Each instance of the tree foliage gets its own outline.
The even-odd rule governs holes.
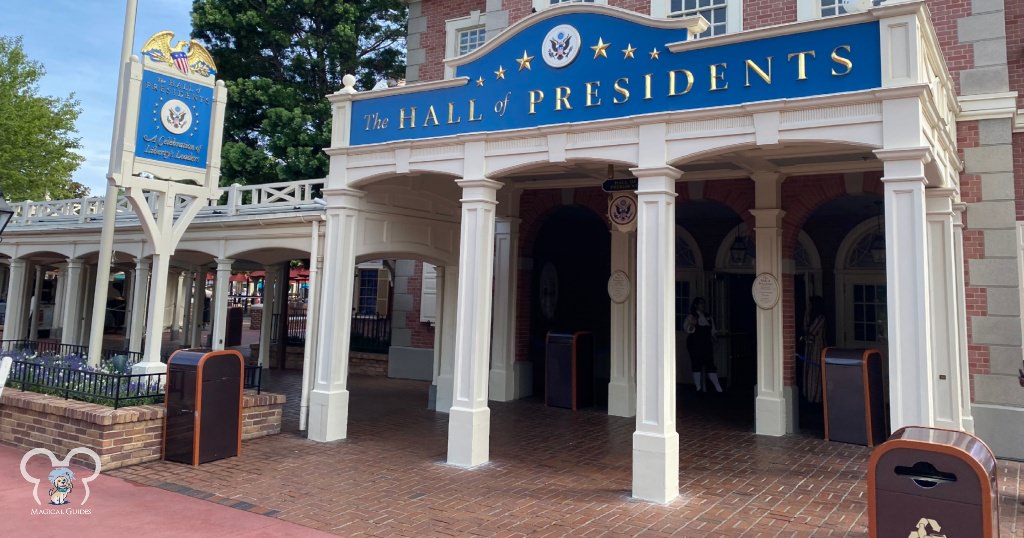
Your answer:
[[[8,200],[43,200],[47,195],[54,199],[82,197],[88,189],[70,178],[85,158],[74,151],[81,148],[80,139],[76,136],[75,123],[81,111],[79,103],[72,93],[65,99],[39,95],[38,83],[45,74],[43,65],[26,57],[20,37],[0,36],[0,187]]]
[[[325,96],[342,88],[342,76],[354,73],[366,90],[383,78],[401,78],[404,73],[404,43],[407,8],[403,0],[193,0],[193,37],[204,41],[217,63],[218,77],[226,81],[229,94],[222,159],[222,183],[260,183],[325,177],[329,161],[322,151],[330,142],[330,106]]]

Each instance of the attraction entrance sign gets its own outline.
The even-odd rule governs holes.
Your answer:
[[[406,87],[400,91],[364,93],[354,97],[350,141],[351,146],[462,134],[520,129],[773,100],[857,91],[881,87],[879,22],[874,21],[707,47],[691,37],[706,26],[704,19],[686,18],[663,20],[648,19],[629,12],[607,9],[597,12],[563,12],[547,18],[539,17],[513,35],[502,35],[468,55],[450,61],[458,77],[448,81]]]
[[[609,409],[635,418],[633,495],[664,503],[678,495],[678,436],[675,420],[675,304],[678,198],[696,196],[717,180],[750,181],[750,193],[735,193],[735,211],[752,213],[756,254],[754,273],[770,275],[757,293],[763,304],[756,311],[756,372],[755,431],[775,437],[794,430],[797,397],[785,351],[786,230],[782,183],[789,177],[881,170],[888,250],[900,261],[886,264],[888,286],[895,292],[889,305],[890,347],[901,355],[890,367],[894,425],[935,423],[937,401],[929,384],[932,365],[945,356],[925,336],[950,333],[951,317],[932,315],[937,300],[956,312],[952,288],[927,285],[930,263],[956,268],[954,257],[932,253],[930,234],[952,229],[951,217],[940,226],[926,225],[947,215],[926,208],[925,190],[951,198],[959,174],[955,127],[958,103],[924,2],[873,8],[867,12],[773,26],[704,39],[694,39],[708,24],[701,18],[657,19],[610,7],[582,3],[548,8],[515,23],[470,55],[445,61],[452,79],[366,92],[356,92],[354,76],[329,98],[334,109],[330,171],[324,191],[327,207],[329,277],[324,299],[344,311],[351,308],[354,294],[348,269],[359,260],[400,253],[444,262],[447,284],[456,281],[438,325],[449,332],[437,356],[438,408],[450,409],[448,463],[473,468],[489,459],[489,349],[515,349],[514,331],[492,331],[491,315],[515,319],[521,305],[496,299],[495,289],[512,289],[520,268],[521,256],[501,254],[501,271],[495,270],[495,220],[513,223],[533,216],[520,208],[518,195],[529,190],[561,190],[561,204],[578,203],[584,189],[603,197],[596,187],[626,169],[637,183],[611,181],[605,188],[618,200],[609,213],[623,224],[635,223],[636,234],[612,231],[611,270],[626,273],[607,292],[624,301],[611,306]],[[335,337],[317,348],[317,381],[310,400],[310,438],[324,442],[345,437],[347,341]],[[320,334],[347,335],[346,319],[323,322]],[[543,266],[532,265],[529,281],[544,283]]]

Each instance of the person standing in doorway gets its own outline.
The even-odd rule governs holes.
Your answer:
[[[812,296],[809,301],[809,308],[805,311],[804,328],[804,394],[807,401],[814,403],[820,402],[822,397],[821,384],[821,353],[824,347],[825,340],[826,320],[824,309],[824,302],[821,296]]]
[[[684,323],[684,329],[688,335],[686,345],[691,361],[694,381],[698,392],[706,390],[703,381],[705,373],[719,394],[723,392],[718,378],[714,360],[714,354],[715,328],[713,319],[706,314],[706,303],[704,299],[699,297],[694,299],[691,305],[690,312]]]

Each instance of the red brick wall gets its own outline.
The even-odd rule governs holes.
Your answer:
[[[532,258],[536,236],[547,217],[562,206],[562,191],[558,189],[549,190],[530,190],[523,193],[520,202],[520,213],[519,254],[520,258]],[[527,360],[530,328],[531,270],[518,270],[516,325],[516,360],[523,361]],[[573,203],[591,209],[605,221],[607,210],[607,196],[599,187],[581,189],[575,189],[573,195]]]
[[[434,328],[430,323],[420,322],[421,292],[422,288],[423,262],[416,261],[413,275],[408,282],[407,293],[413,297],[413,308],[411,312],[405,313],[406,317],[406,327],[411,331],[411,346],[414,348],[422,348],[431,349],[434,345]]]
[[[743,29],[747,30],[793,22],[797,21],[796,1],[792,0],[780,2],[772,0],[743,0]]]
[[[420,68],[419,75],[420,81],[441,80],[444,76],[444,65],[446,37],[446,21],[467,16],[476,9],[482,13],[486,11],[486,0],[424,0],[422,4],[422,12],[427,20],[426,32],[421,35],[421,45],[426,51],[426,61]]]
[[[971,0],[928,0],[928,6],[940,45],[946,60],[947,66],[952,75],[954,86],[958,94],[960,90],[959,71],[974,68],[973,51],[972,44],[958,44],[957,25],[958,19],[971,15],[972,5]],[[1008,0],[1007,2],[1012,4],[1013,0]]]
[[[963,234],[964,265],[965,281],[967,285],[965,290],[968,339],[968,357],[970,374],[989,374],[989,354],[988,347],[972,343],[972,317],[987,315],[987,293],[985,288],[974,287],[970,286],[969,260],[984,258],[984,236],[982,230],[970,230],[970,212],[965,212],[964,217],[965,228]],[[958,146],[963,159],[963,149],[979,146],[978,122],[972,121],[958,123]],[[982,198],[980,176],[971,174],[961,174],[961,200],[966,203],[979,202]]]
[[[0,441],[24,449],[47,448],[59,457],[78,447],[89,447],[100,456],[102,471],[160,459],[163,435],[164,405],[150,405],[127,407],[119,409],[31,392],[24,392],[7,388],[0,400]],[[265,392],[259,395],[252,391],[246,391],[243,401],[243,441],[280,432],[284,395]],[[92,467],[91,460],[77,456],[72,460]]]

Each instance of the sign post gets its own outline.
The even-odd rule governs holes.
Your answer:
[[[123,102],[120,164],[111,181],[116,186],[123,189],[144,230],[153,259],[146,324],[146,339],[143,362],[133,365],[133,373],[157,373],[166,371],[166,366],[160,362],[164,310],[170,258],[184,232],[200,209],[219,196],[220,149],[227,92],[223,82],[215,80],[216,68],[211,55],[196,41],[172,43],[173,32],[165,31],[152,36],[143,47],[143,58],[133,57],[128,66],[127,97]]]

